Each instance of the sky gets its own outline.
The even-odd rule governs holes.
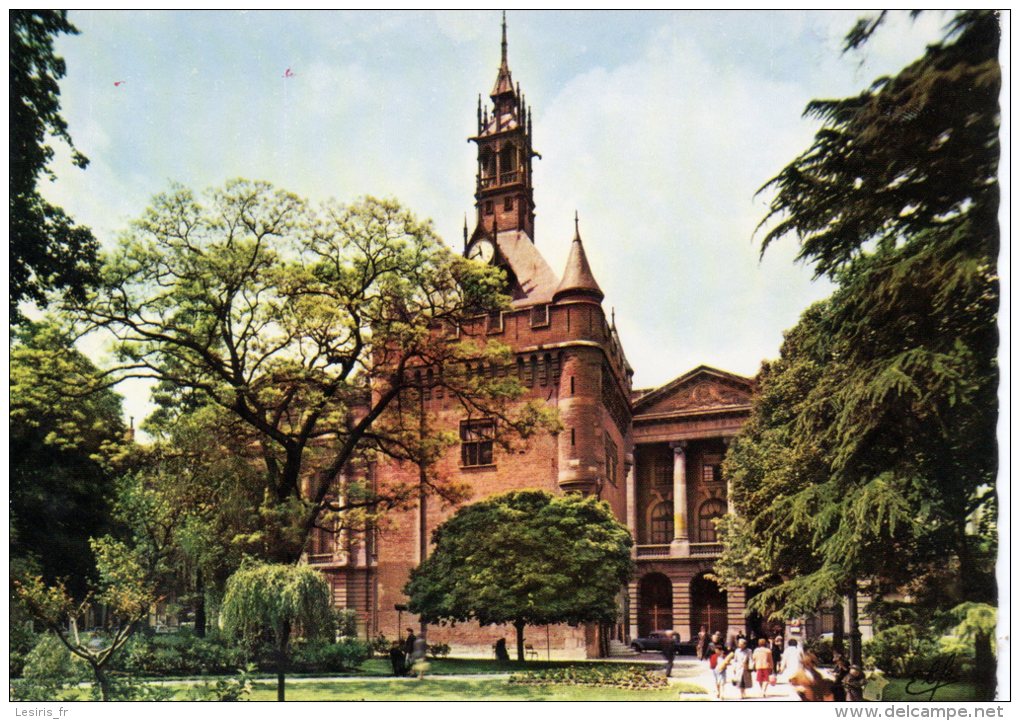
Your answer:
[[[841,41],[860,13],[840,11],[508,12],[509,66],[533,110],[535,159],[536,244],[556,273],[564,268],[576,209],[589,261],[616,319],[637,387],[659,386],[701,364],[753,376],[763,360],[777,356],[784,329],[792,328],[807,305],[830,294],[832,288],[796,262],[793,238],[774,246],[761,257],[759,225],[771,196],[757,190],[808,146],[819,124],[801,115],[811,98],[850,96],[920,56],[926,44],[938,38],[946,15],[930,11],[915,21],[896,13],[862,52],[841,53]],[[237,177],[266,180],[312,200],[394,197],[421,217],[432,218],[442,238],[459,250],[465,213],[472,218],[476,147],[465,140],[474,133],[477,96],[490,92],[500,60],[500,12],[71,11],[70,18],[82,33],[57,41],[69,71],[61,84],[61,106],[76,146],[92,160],[86,171],[72,167],[67,149],[57,146],[56,182],[44,184],[43,193],[108,244],[173,181],[200,191]],[[121,386],[127,414],[140,420],[149,412],[147,388],[138,382]]]

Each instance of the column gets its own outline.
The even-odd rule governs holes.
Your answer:
[[[674,537],[671,547],[671,555],[688,556],[690,551],[687,523],[688,519],[687,500],[686,463],[685,442],[681,441],[671,445],[674,453],[673,476]]]
[[[635,544],[632,548],[632,553],[636,555],[636,546],[638,539],[636,497],[634,454],[627,454],[625,457],[625,478],[626,500],[626,522]]]
[[[639,637],[638,624],[638,583],[636,580],[629,582],[627,591],[629,598],[629,615],[628,619],[629,639],[634,639]]]
[[[725,479],[726,489],[726,494],[727,512],[732,515],[735,513],[734,503],[732,497],[732,485],[728,475]],[[728,451],[733,440],[733,436],[724,436],[723,441]]]

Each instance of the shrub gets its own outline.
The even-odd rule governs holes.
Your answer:
[[[388,656],[388,653],[391,646],[391,643],[384,634],[380,633],[376,638],[371,641],[371,651],[376,654],[383,656]]]
[[[161,634],[150,636],[136,635],[125,646],[119,668],[131,674],[149,676],[234,673],[243,663],[242,652],[218,637],[200,638],[188,630],[171,634]]]
[[[334,614],[336,629],[337,638],[353,638],[357,637],[357,612],[353,609],[335,609]]]
[[[48,633],[41,636],[36,644],[26,656],[23,672],[25,678],[40,680],[44,679],[65,682],[72,681],[72,663],[70,651],[55,635]]]
[[[972,667],[972,657],[960,651],[964,650],[950,638],[937,640],[923,636],[914,626],[903,624],[885,628],[863,645],[866,665],[880,668],[890,676],[905,678],[921,676],[937,671],[943,680],[957,680],[965,677]]]
[[[243,701],[250,694],[252,685],[252,677],[257,669],[253,664],[249,664],[244,668],[239,670],[238,675],[232,678],[218,680],[211,684],[207,682],[191,687],[186,694],[189,701]]]
[[[340,672],[354,669],[361,665],[371,654],[368,644],[356,639],[343,639],[335,643],[326,643],[315,641],[303,641],[295,643],[291,655],[292,669],[303,672]]]
[[[631,666],[622,666],[617,668],[597,667],[572,667],[534,671],[510,675],[509,683],[519,685],[548,685],[552,684],[619,688],[626,689],[651,690],[667,687],[668,682],[664,675],[658,672]]]
[[[444,658],[449,656],[451,650],[448,644],[441,643],[439,644],[430,644],[428,647],[428,653],[433,659]]]
[[[821,664],[831,664],[833,661],[833,642],[831,638],[821,637],[817,637],[808,639],[804,642],[803,651],[813,653]]]

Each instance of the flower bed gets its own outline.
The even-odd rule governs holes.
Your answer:
[[[590,668],[579,668],[575,667],[532,671],[510,675],[509,684],[524,685],[547,685],[554,684],[631,689],[646,689],[651,690],[665,688],[669,683],[661,673],[640,668],[624,666],[619,668],[596,667]]]

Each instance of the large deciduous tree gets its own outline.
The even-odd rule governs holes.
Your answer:
[[[394,202],[368,199],[347,207],[330,202],[319,208],[265,183],[238,180],[201,198],[181,187],[159,196],[104,260],[101,283],[87,301],[72,307],[88,325],[114,334],[122,364],[110,371],[111,381],[133,376],[157,379],[159,396],[174,415],[212,406],[219,410],[210,443],[223,443],[224,451],[250,458],[262,467],[259,514],[277,530],[265,558],[292,562],[300,556],[308,532],[324,515],[403,503],[419,488],[389,487],[381,490],[352,486],[350,467],[372,450],[427,462],[435,450],[422,440],[419,406],[410,396],[442,387],[448,399],[462,403],[466,412],[495,417],[501,427],[526,434],[536,427],[533,406],[507,410],[521,388],[512,378],[486,378],[466,371],[465,361],[494,357],[499,351],[456,331],[468,318],[503,305],[500,271],[455,255],[436,236],[429,222],[420,222]],[[425,485],[438,486],[440,480],[428,478]]]
[[[12,558],[26,561],[49,583],[65,578],[71,595],[80,599],[95,574],[89,539],[108,531],[115,481],[129,448],[121,413],[121,398],[109,389],[89,390],[101,381],[101,372],[73,346],[73,334],[57,322],[25,323],[17,331],[10,358],[10,506]]]
[[[998,249],[998,20],[995,12],[969,11],[954,14],[942,41],[930,46],[919,60],[853,98],[811,102],[806,113],[823,121],[812,146],[765,186],[774,190],[763,248],[792,233],[800,242],[800,257],[839,285],[832,299],[808,311],[787,338],[780,361],[763,368],[760,394],[749,422],[727,459],[737,509],[765,545],[767,562],[787,580],[751,601],[792,615],[844,594],[852,605],[861,586],[876,593],[932,574],[936,567],[955,569],[955,583],[943,592],[943,603],[994,598],[994,585],[976,562],[976,551],[988,552],[988,542],[967,531],[975,513],[994,511],[996,470]],[[863,44],[881,22],[883,15],[861,22],[847,38],[848,48]]]
[[[630,553],[632,541],[628,530],[616,521],[607,503],[573,494],[556,497],[541,491],[520,491],[498,495],[462,508],[433,532],[433,554],[412,572],[404,593],[410,597],[409,609],[428,623],[475,621],[483,625],[509,623],[516,628],[518,660],[524,661],[524,626],[563,623],[616,622],[619,590],[630,579],[633,569]]]
[[[60,34],[77,34],[77,30],[67,19],[67,11],[47,10],[11,10],[9,21],[10,66],[9,77],[9,109],[10,315],[12,323],[21,320],[18,305],[21,301],[32,301],[45,306],[47,290],[62,289],[80,298],[97,271],[97,243],[90,230],[74,223],[63,210],[45,201],[38,192],[37,184],[41,176],[53,176],[50,166],[54,153],[47,136],[64,141],[72,149],[74,165],[85,168],[88,159],[75,149],[66,122],[60,113],[58,82],[66,73],[65,61],[54,53],[53,42]]]

